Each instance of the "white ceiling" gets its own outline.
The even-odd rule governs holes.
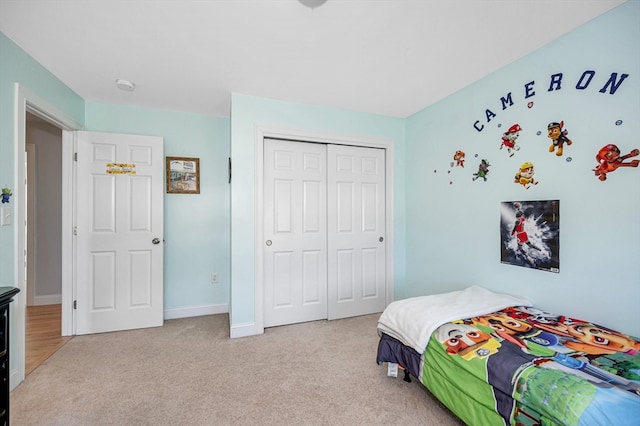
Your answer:
[[[508,64],[578,26],[624,2],[620,0],[329,0],[317,7],[307,7],[307,0],[0,0],[0,30],[85,100],[225,116],[230,114],[231,92],[398,117],[406,117]],[[116,88],[115,79],[128,79],[137,85],[135,92],[124,92]]]

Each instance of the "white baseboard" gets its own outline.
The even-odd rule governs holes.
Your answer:
[[[10,384],[10,391],[12,391],[17,387],[20,382],[18,382],[18,368],[14,368],[10,370],[10,378],[9,376]]]
[[[50,295],[34,296],[33,305],[31,306],[52,305],[57,304],[61,304],[62,302],[62,295],[60,294],[52,294],[54,295]]]
[[[235,338],[246,337],[265,333],[263,330],[257,333],[256,327],[254,323],[244,323],[242,324],[238,324],[230,327],[230,338]]]
[[[227,304],[219,304],[217,305],[207,305],[172,309],[168,309],[164,310],[164,320],[201,316],[228,313],[229,309]]]

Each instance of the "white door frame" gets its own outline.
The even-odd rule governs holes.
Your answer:
[[[379,148],[385,149],[386,153],[385,158],[386,175],[385,179],[386,203],[386,298],[386,306],[393,300],[394,292],[393,246],[394,242],[393,223],[394,225],[393,215],[394,195],[393,191],[394,161],[394,143],[393,139],[364,137],[296,129],[280,128],[257,125],[254,132],[254,142],[255,198],[254,215],[255,227],[254,250],[254,334],[264,333],[264,282],[263,278],[264,264],[264,257],[263,246],[264,242],[263,209],[264,196],[263,192],[264,156],[264,138],[284,139],[294,141]]]
[[[26,178],[27,188],[26,194],[27,198],[26,203],[27,207],[26,214],[26,222],[27,238],[25,250],[27,254],[26,259],[26,305],[30,306],[34,305],[35,295],[35,285],[29,285],[32,283],[37,283],[37,267],[37,256],[36,247],[38,246],[37,239],[37,207],[36,203],[37,199],[35,196],[37,189],[36,181],[37,177],[36,169],[37,165],[36,158],[36,148],[35,144],[26,144],[26,154],[27,174]]]
[[[72,233],[75,210],[73,203],[74,182],[73,177],[73,160],[74,144],[72,131],[82,129],[82,125],[68,115],[38,96],[22,85],[15,83],[14,148],[15,152],[14,177],[15,186],[14,191],[14,283],[20,291],[14,299],[12,324],[13,340],[13,355],[14,367],[10,372],[10,389],[14,389],[25,377],[26,290],[25,285],[25,220],[26,216],[24,195],[25,169],[26,120],[26,113],[29,112],[63,130],[62,145],[62,251],[62,335],[73,335],[72,305],[73,297],[73,237]]]

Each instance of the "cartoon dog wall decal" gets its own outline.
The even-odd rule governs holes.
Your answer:
[[[506,146],[509,157],[511,157],[521,148],[516,144],[516,140],[517,140],[522,129],[518,123],[513,125],[502,135],[500,149]]]
[[[487,159],[482,159],[477,172],[472,175],[475,176],[471,179],[474,181],[479,178],[483,178],[484,181],[487,181],[487,174],[489,173],[489,169],[490,165]]]
[[[556,156],[562,156],[563,152],[563,144],[571,145],[572,141],[566,136],[567,132],[564,128],[564,121],[558,122],[552,122],[548,124],[548,138],[552,140],[552,143],[549,147],[549,152],[553,152],[556,151]]]
[[[465,156],[466,156],[465,152],[464,152],[460,150],[456,150],[453,157],[456,163],[455,165],[458,166],[464,167]]]
[[[538,181],[533,178],[535,172],[533,163],[529,162],[524,162],[520,167],[514,178],[514,183],[518,183],[522,185],[527,189],[532,185],[537,185]]]
[[[614,144],[608,144],[601,148],[597,154],[596,157],[598,164],[593,170],[600,181],[605,181],[607,178],[607,173],[610,173],[616,170],[620,167],[638,167],[640,161],[636,159],[628,162],[624,162],[626,159],[640,155],[640,149],[635,149],[625,155],[620,155],[620,149]]]

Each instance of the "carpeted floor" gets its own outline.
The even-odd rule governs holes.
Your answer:
[[[378,339],[376,328],[378,314],[333,321],[319,321],[267,329],[264,335],[235,339],[229,339],[228,315],[224,314],[166,321],[164,327],[75,337],[32,373],[11,394],[11,425],[383,425],[462,425],[460,421],[437,401],[415,380],[411,383],[387,376],[387,365],[377,365],[375,361]]]

